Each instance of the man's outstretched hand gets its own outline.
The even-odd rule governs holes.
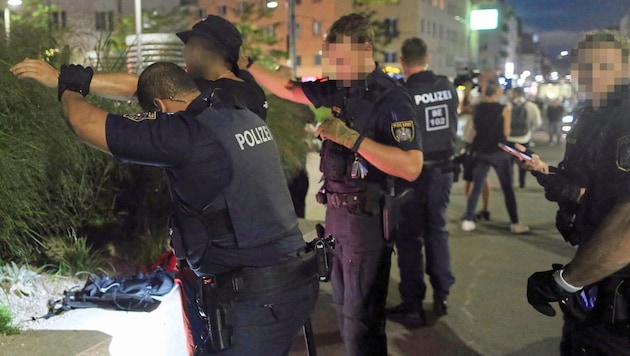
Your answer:
[[[10,68],[10,70],[14,75],[20,79],[33,79],[46,86],[52,88],[56,87],[58,83],[59,71],[43,60],[31,59],[27,58]]]
[[[91,81],[94,73],[91,67],[84,67],[80,65],[63,65],[61,68],[58,80],[58,99],[61,100],[61,97],[64,91],[68,90],[81,93],[84,97],[88,95]]]

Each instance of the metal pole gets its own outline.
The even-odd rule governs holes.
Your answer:
[[[4,20],[5,28],[6,42],[8,43],[10,39],[10,12],[9,5],[7,4],[4,9]]]
[[[287,0],[288,4],[288,18],[289,40],[289,58],[291,65],[293,75],[297,77],[297,69],[296,38],[296,25],[295,4],[295,0]]]
[[[138,74],[141,73],[143,64],[142,53],[142,0],[135,0],[135,14],[136,36],[136,49],[137,61],[136,66]]]
[[[305,339],[305,343],[307,354],[307,356],[317,356],[316,346],[315,343],[313,330],[311,320],[312,319],[308,318],[303,326],[304,335]]]

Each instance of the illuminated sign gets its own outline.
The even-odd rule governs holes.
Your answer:
[[[472,10],[470,14],[470,30],[490,30],[498,28],[498,18],[499,14],[497,9],[484,9],[480,10]]]

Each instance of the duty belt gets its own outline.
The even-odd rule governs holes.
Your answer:
[[[236,299],[250,295],[259,295],[270,294],[288,288],[294,288],[298,286],[306,284],[317,279],[317,262],[315,258],[315,253],[311,252],[298,257],[293,258],[287,262],[274,266],[255,268],[245,268],[238,270],[224,273],[214,276],[219,289],[222,293],[233,294]],[[213,278],[211,276],[203,278]]]
[[[365,204],[365,193],[361,192],[362,193],[326,193],[327,199],[327,204],[333,207],[337,208],[342,206],[359,207],[363,207]]]
[[[448,160],[442,160],[424,161],[423,164],[423,169],[426,169],[442,173],[446,173],[453,172],[454,170],[454,162],[450,159],[446,159]]]

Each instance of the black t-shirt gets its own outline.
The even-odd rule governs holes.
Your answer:
[[[223,78],[213,81],[202,79],[194,79],[198,89],[202,92],[219,88],[229,94],[235,102],[234,104],[247,108],[265,121],[268,107],[267,99],[264,92],[247,71],[242,70],[239,76],[244,81],[239,81],[227,78]]]
[[[476,134],[472,144],[473,151],[481,153],[492,153],[500,150],[497,143],[502,143],[506,141],[504,130],[504,121],[502,113],[505,105],[494,102],[484,102],[479,104],[474,108],[473,119]]]
[[[558,122],[561,120],[564,113],[564,108],[561,106],[549,106],[547,109],[547,114],[549,122]]]

